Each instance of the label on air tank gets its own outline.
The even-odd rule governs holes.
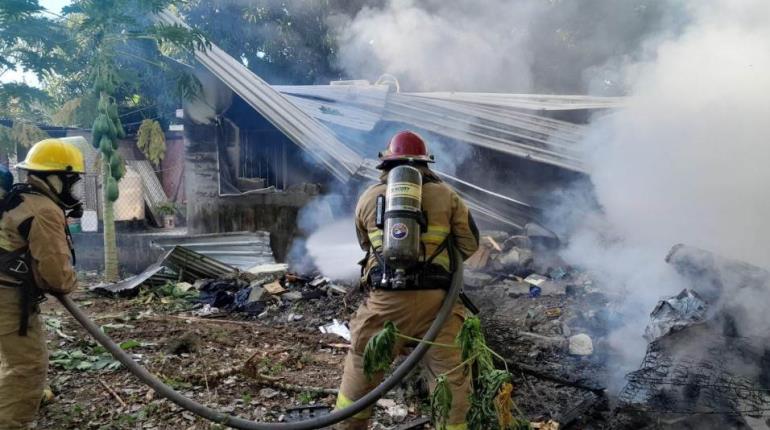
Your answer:
[[[389,184],[388,191],[388,196],[394,198],[412,198],[417,200],[421,200],[421,188],[419,185],[409,182],[397,182]]]
[[[401,240],[407,237],[409,232],[408,228],[405,224],[401,223],[395,223],[391,228],[390,233],[391,237],[397,240]]]

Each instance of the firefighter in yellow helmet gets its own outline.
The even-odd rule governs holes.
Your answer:
[[[356,208],[355,221],[359,244],[369,257],[365,259],[362,283],[371,290],[366,302],[360,306],[350,324],[352,347],[345,360],[343,377],[336,405],[339,410],[346,407],[373,389],[383,378],[382,372],[369,379],[363,369],[363,353],[368,340],[383,328],[387,321],[393,322],[400,332],[415,338],[422,338],[434,320],[451,284],[450,258],[447,246],[450,239],[466,260],[479,248],[479,234],[474,221],[463,200],[427,166],[433,161],[422,138],[414,132],[404,131],[396,134],[391,140],[386,151],[380,154],[381,163],[377,168],[383,171],[380,182],[372,186],[361,195]],[[403,164],[418,169],[422,177],[421,203],[426,225],[419,238],[419,244],[422,254],[417,265],[419,272],[403,285],[394,285],[392,281],[398,277],[382,268],[384,235],[391,234],[396,241],[409,238],[403,225],[396,223],[390,231],[378,227],[378,197],[386,193],[389,171]],[[467,430],[466,415],[469,408],[470,382],[468,373],[456,370],[446,375],[454,398],[445,430]],[[457,368],[462,362],[459,348],[431,347],[423,359],[432,390],[436,376]],[[458,303],[436,338],[437,343],[453,344],[463,324],[466,308]],[[365,430],[372,412],[370,408],[337,425],[337,430]],[[395,348],[400,351],[405,345],[400,340]]]
[[[46,139],[35,144],[30,150],[25,160],[17,165],[17,169],[26,171],[27,178],[25,183],[16,184],[7,192],[0,205],[0,317],[0,429],[26,429],[34,423],[44,389],[48,363],[45,334],[37,306],[44,300],[44,292],[71,293],[77,285],[70,237],[67,230],[66,216],[82,216],[81,204],[74,192],[74,187],[84,172],[84,160],[81,151],[74,145],[59,139]]]

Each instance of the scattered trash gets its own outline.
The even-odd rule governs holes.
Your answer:
[[[529,294],[531,298],[536,298],[540,296],[542,291],[540,287],[532,285],[529,288]]]
[[[547,281],[548,281],[548,278],[544,276],[537,274],[532,274],[530,275],[524,279],[524,282],[526,282],[534,286],[538,287],[540,286]]]
[[[281,285],[280,281],[276,280],[276,281],[266,284],[263,285],[263,287],[266,291],[272,295],[278,295],[282,294],[287,290]]]
[[[319,329],[322,333],[326,333],[335,334],[341,337],[347,341],[351,341],[351,334],[347,324],[341,323],[335,318],[331,323],[319,327]]]
[[[201,308],[194,311],[193,310],[193,315],[199,317],[205,317],[221,313],[219,309],[208,304],[206,304]]]
[[[265,291],[265,289],[261,287],[251,286],[251,290],[247,299],[247,302],[251,303],[261,301],[264,295]]]
[[[385,413],[395,422],[399,423],[405,420],[409,413],[408,409],[404,406],[399,404],[394,400],[390,399],[381,399],[377,401],[376,405],[384,410]]]
[[[316,288],[322,287],[331,281],[327,278],[323,277],[319,277],[315,279],[308,283],[309,286]]]
[[[291,301],[297,301],[303,299],[303,295],[301,292],[297,291],[290,291],[285,293],[281,296],[283,300]]]
[[[555,307],[553,308],[549,308],[545,310],[545,315],[549,318],[557,318],[561,316],[562,312],[561,308]]]
[[[644,337],[649,343],[659,338],[687,327],[704,321],[708,307],[706,302],[694,291],[687,289],[683,289],[678,295],[661,300],[654,309],[651,314],[651,320],[645,331]]]
[[[583,356],[587,356],[593,354],[593,344],[592,340],[588,335],[584,334],[577,334],[569,338],[569,354],[574,355]]]
[[[328,284],[327,287],[328,291],[339,294],[343,295],[347,295],[349,291],[347,288],[339,285],[333,284]]]

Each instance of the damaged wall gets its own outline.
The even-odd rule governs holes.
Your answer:
[[[186,124],[187,136],[185,148],[185,191],[187,198],[187,225],[189,234],[196,234],[262,230],[270,232],[272,248],[277,260],[283,261],[286,257],[291,240],[296,231],[298,211],[320,192],[318,185],[294,185],[283,191],[269,190],[257,193],[220,196],[219,181],[220,170],[218,166],[217,143],[220,139],[217,135],[219,127],[211,125]]]

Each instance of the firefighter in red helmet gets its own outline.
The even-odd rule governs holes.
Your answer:
[[[370,378],[363,371],[363,353],[368,340],[383,328],[387,321],[393,322],[401,333],[417,338],[422,338],[434,320],[451,283],[450,258],[447,242],[451,239],[464,258],[468,259],[479,247],[479,234],[473,219],[464,201],[427,166],[435,161],[422,138],[414,132],[402,131],[392,137],[386,150],[379,154],[380,163],[377,167],[384,172],[379,181],[367,189],[360,197],[356,208],[355,221],[359,245],[368,255],[362,271],[362,284],[370,291],[366,301],[361,305],[350,324],[352,347],[345,360],[343,378],[337,401],[338,410],[348,406],[374,388],[383,379],[381,372]],[[416,279],[396,287],[388,280],[394,278],[382,260],[384,232],[377,220],[377,198],[385,195],[391,170],[404,165],[416,168],[422,176],[421,208],[425,218],[424,229],[420,230],[419,245],[422,250],[419,263],[414,266],[420,273],[407,279]],[[470,381],[467,372],[450,372],[448,377],[453,396],[452,407],[446,429],[451,430],[467,429],[466,414],[469,408]],[[460,350],[456,348],[431,347],[423,359],[432,389],[435,377],[457,367],[461,363]],[[466,309],[458,303],[436,339],[437,343],[452,344],[462,325]],[[370,408],[337,425],[336,429],[351,430],[366,429],[372,412]],[[397,352],[407,345],[400,340],[395,347]]]

